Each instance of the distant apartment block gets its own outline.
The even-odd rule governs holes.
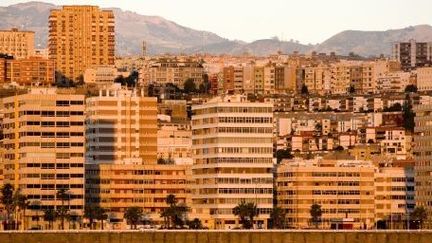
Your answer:
[[[156,84],[166,84],[170,83],[175,85],[180,88],[183,88],[184,83],[187,79],[191,79],[195,84],[197,89],[202,82],[203,84],[203,79],[204,69],[201,63],[195,60],[188,58],[167,58],[163,57],[153,60],[151,60],[150,63],[141,70],[140,74],[143,77],[141,81],[143,85]]]
[[[411,39],[407,42],[401,42],[393,44],[393,58],[399,61],[403,70],[408,71],[414,69],[418,67],[431,66],[432,60],[432,42],[417,42],[413,39]]]
[[[35,33],[32,31],[22,31],[15,28],[10,29],[12,30],[0,30],[0,53],[10,55],[17,59],[27,58],[35,54],[35,46],[34,41]]]
[[[14,83],[23,86],[27,86],[42,85],[47,86],[55,83],[55,75],[54,62],[48,59],[44,59],[40,57],[33,57],[18,59],[14,59],[10,56],[0,56],[0,84],[9,84]]]
[[[48,40],[49,58],[55,60],[56,69],[58,73],[57,78],[60,81],[80,81],[86,69],[95,65],[114,65],[114,50],[115,46],[114,17],[112,10],[101,10],[96,6],[63,6],[62,9],[52,9],[49,18],[49,35]]]

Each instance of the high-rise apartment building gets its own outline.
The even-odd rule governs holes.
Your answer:
[[[233,214],[233,208],[243,201],[255,203],[259,210],[259,215],[255,221],[255,228],[266,227],[269,215],[273,207],[273,147],[272,140],[273,122],[272,103],[258,103],[250,102],[243,96],[233,96],[217,97],[202,104],[193,106],[192,127],[193,174],[192,196],[195,213],[201,217],[203,221],[209,228],[224,229],[239,227],[239,218]]]
[[[415,171],[416,193],[416,205],[425,207],[429,213],[429,218],[432,210],[432,135],[432,105],[428,104],[420,105],[414,107],[415,114],[414,143],[413,151],[415,160]],[[430,227],[430,220],[427,224],[427,227]]]
[[[57,209],[65,203],[71,212],[82,216],[84,204],[84,155],[85,151],[84,100],[84,95],[68,94],[62,94],[53,89],[32,89],[31,93],[4,98],[2,104],[4,116],[3,123],[3,144],[4,182],[13,184],[16,189],[20,188],[22,194],[26,196],[30,203],[34,201],[39,201],[42,209]],[[29,218],[37,213],[33,210],[27,210],[24,228],[27,229],[37,223]],[[57,193],[59,189],[65,189],[69,193],[68,202],[62,202]]]
[[[87,108],[87,131],[86,135],[87,139],[87,150],[86,157],[88,163],[124,163],[124,160],[132,160],[139,164],[155,164],[157,159],[157,99],[153,97],[144,97],[143,92],[128,90],[116,87],[104,90],[100,90],[99,96],[91,97],[86,100]]]
[[[32,31],[20,31],[15,28],[9,30],[0,30],[0,53],[10,55],[17,59],[26,58],[34,55],[35,53],[34,41],[35,33]]]
[[[407,42],[401,42],[393,44],[393,58],[401,63],[401,67],[404,71],[408,71],[416,68],[417,67],[430,66],[432,63],[432,42],[417,42],[413,39],[411,39]]]
[[[96,65],[114,65],[115,34],[114,31],[114,13],[110,10],[101,10],[96,6],[63,6],[63,9],[52,9],[49,18],[49,36],[48,40],[49,58],[55,60],[58,80],[63,81],[70,80],[75,81],[79,81],[87,68]]]

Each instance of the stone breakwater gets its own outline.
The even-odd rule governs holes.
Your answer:
[[[432,231],[324,231],[280,231],[276,230],[266,231],[239,231],[235,230],[227,231],[194,231],[190,230],[186,231],[164,231],[156,230],[154,231],[52,231],[0,232],[0,243],[262,243],[353,243],[432,243]]]

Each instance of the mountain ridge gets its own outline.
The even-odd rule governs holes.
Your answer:
[[[282,41],[275,38],[258,40],[248,43],[243,41],[227,39],[209,31],[197,30],[183,26],[159,16],[142,15],[135,12],[118,8],[102,8],[113,10],[116,20],[116,55],[140,55],[142,48],[142,42],[146,41],[149,54],[157,54],[168,53],[177,54],[182,53],[187,54],[200,53],[241,55],[246,54],[263,56],[279,52],[290,53],[296,51],[300,53],[309,53],[313,51],[326,53],[335,52],[341,55],[346,55],[352,52],[364,56],[378,56],[382,54],[391,55],[391,44],[398,41],[405,41],[413,38],[419,41],[432,41],[432,27],[428,25],[419,25],[398,29],[392,29],[381,31],[344,30],[336,34],[319,44],[313,45],[308,45],[293,41]],[[35,38],[36,48],[46,48],[48,32],[48,18],[50,9],[62,7],[53,4],[35,1],[20,3],[0,8],[0,28],[9,29],[13,27],[35,31]]]

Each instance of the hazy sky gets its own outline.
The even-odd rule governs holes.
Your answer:
[[[196,29],[210,31],[227,38],[249,41],[277,36],[285,40],[295,39],[303,43],[318,43],[343,30],[383,30],[400,28],[420,24],[432,24],[432,0],[43,0],[57,5],[70,4],[87,4],[98,5],[102,7],[116,7],[146,15],[157,15],[173,21],[179,24]],[[0,0],[0,7],[28,1],[18,0]]]

